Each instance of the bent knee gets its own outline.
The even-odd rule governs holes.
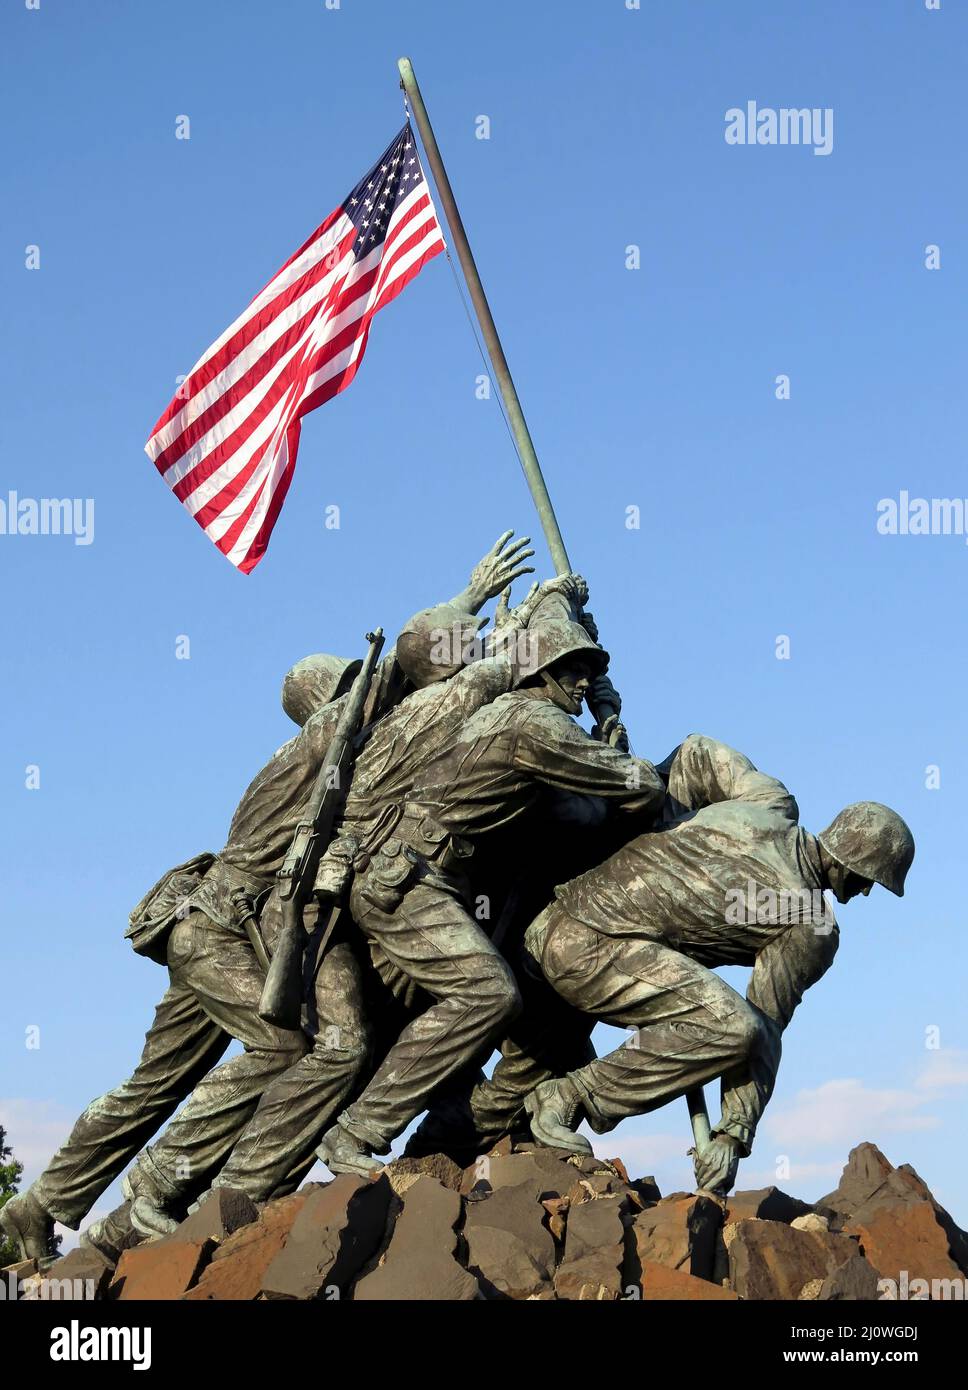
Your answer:
[[[770,1032],[768,1020],[754,1008],[744,1001],[741,1007],[736,1007],[730,1019],[728,1031],[731,1046],[739,1057],[745,1058],[760,1050],[768,1041]]]
[[[502,957],[496,955],[483,957],[480,963],[475,969],[473,978],[469,983],[469,998],[477,1010],[484,1015],[493,1026],[504,1026],[520,1015],[523,1005],[520,991],[512,971]]]

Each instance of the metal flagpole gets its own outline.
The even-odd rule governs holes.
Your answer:
[[[519,457],[536,506],[557,574],[570,573],[571,566],[533,443],[493,317],[483,287],[421,93],[409,57],[398,61],[402,86],[409,100],[435,182],[440,200],[502,398]]]
[[[492,366],[521,463],[535,504],[556,572],[561,575],[570,572],[571,566],[550,497],[495,323],[484,290],[426,108],[409,57],[398,59],[401,84],[409,102],[435,182],[439,198]],[[709,1141],[709,1122],[702,1089],[698,1088],[687,1095],[696,1146],[701,1151]],[[615,710],[610,708],[594,710],[599,725]]]

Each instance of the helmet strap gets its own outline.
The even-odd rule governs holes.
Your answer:
[[[540,675],[541,679],[547,688],[552,702],[568,714],[575,715],[576,711],[576,704],[580,704],[577,698],[570,696],[548,670],[541,670]]]

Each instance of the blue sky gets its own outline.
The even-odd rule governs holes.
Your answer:
[[[618,0],[453,7],[442,0],[296,0],[42,1],[37,11],[10,0],[0,14],[2,161],[0,496],[95,498],[95,542],[78,547],[67,537],[0,536],[4,626],[0,753],[3,893],[0,1010],[0,1118],[32,1176],[90,1098],[128,1075],[166,977],[121,941],[129,908],[168,866],[221,842],[242,787],[290,730],[277,698],[286,667],[309,650],[359,651],[363,632],[460,589],[472,563],[504,527],[537,526],[497,405],[474,396],[480,361],[447,264],[439,257],[377,321],[355,385],[305,422],[296,477],[266,558],[250,578],[235,573],[171,497],[141,450],[182,374],[358,179],[402,123],[395,58],[413,57],[575,563],[586,575],[637,751],[658,758],[694,729],[733,743],[797,793],[805,826],[820,830],[847,801],[870,798],[893,804],[913,826],[919,853],[903,903],[880,891],[841,910],[841,953],[788,1030],[779,1084],[740,1187],[773,1182],[807,1198],[831,1189],[850,1145],[870,1138],[896,1163],[911,1161],[964,1225],[965,968],[965,535],[878,535],[880,498],[964,496],[964,190],[963,11],[951,0],[933,13],[919,0],[644,3],[637,12]],[[624,1126],[606,1144],[669,1189],[687,1185],[688,1120],[682,1102]],[[833,109],[833,150],[725,143],[726,110],[763,106]],[[940,246],[941,269],[925,268],[926,246]],[[180,115],[190,116],[191,140],[175,140]],[[40,247],[40,269],[26,269],[27,246]]]

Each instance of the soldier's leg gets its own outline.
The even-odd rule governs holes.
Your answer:
[[[92,1102],[79,1118],[65,1144],[57,1151],[44,1173],[26,1191],[10,1201],[4,1209],[10,1222],[15,1224],[22,1207],[25,1218],[34,1212],[34,1225],[59,1221],[75,1230],[92,1205],[225,1052],[230,1040],[228,1034],[206,1014],[191,991],[173,983],[158,1004],[139,1062],[126,1082]]]
[[[330,1165],[341,1162],[333,1147],[346,1134],[365,1149],[386,1153],[391,1143],[424,1108],[435,1089],[486,1051],[500,1037],[520,1008],[520,995],[511,969],[459,900],[423,883],[410,889],[399,908],[390,914],[370,904],[355,886],[351,905],[357,922],[389,962],[436,1001],[404,1029],[360,1097],[342,1113],[338,1127],[325,1136],[319,1152]],[[371,1159],[357,1168],[350,1166],[345,1171],[361,1171],[374,1165]]]
[[[361,1017],[367,1040],[366,1054],[350,1079],[346,1072],[347,1085],[340,1100],[336,1098],[335,1088],[326,1086],[331,1097],[316,1118],[312,1146],[299,1157],[270,1195],[274,1197],[284,1196],[297,1188],[317,1159],[315,1146],[323,1129],[331,1123],[339,1107],[355,1099],[363,1090],[381,1061],[418,1008],[427,1008],[430,1001],[375,950],[367,953],[367,942],[352,923],[350,931],[359,968],[359,981],[362,994]],[[333,1020],[333,999],[341,1009],[339,998],[327,986],[326,991],[316,990],[316,1016],[306,1030],[318,1037]]]
[[[545,1082],[528,1101],[533,1133],[549,1143],[575,1127],[575,1106],[583,1106],[594,1129],[603,1134],[624,1117],[649,1112],[714,1078],[749,1055],[761,1039],[762,1021],[748,1003],[716,974],[664,944],[642,938],[603,936],[575,921],[557,907],[552,911],[540,958],[545,976],[567,1002],[595,1015],[601,1021],[635,1030],[625,1044],[608,1054],[569,1072],[561,1083]],[[576,1147],[588,1150],[583,1140]]]
[[[172,982],[192,990],[207,1016],[243,1045],[244,1052],[215,1068],[196,1086],[189,1100],[155,1145],[145,1151],[137,1163],[145,1197],[134,1204],[133,1218],[137,1228],[154,1234],[149,1208],[172,1209],[205,1186],[210,1176],[221,1167],[272,1079],[300,1059],[310,1044],[302,1030],[285,1030],[260,1019],[257,1012],[265,979],[247,937],[221,927],[199,912],[192,912],[172,929],[168,945],[168,959]],[[139,1202],[145,1213],[139,1219]]]
[[[270,1084],[213,1185],[242,1189],[254,1200],[264,1200],[282,1190],[291,1190],[315,1159],[314,1146],[327,1124],[350,1095],[369,1059],[371,1036],[365,1005],[361,963],[351,941],[341,939],[329,948],[315,974],[311,1050]],[[314,948],[311,940],[306,955]]]
[[[546,981],[522,966],[515,971],[522,997],[522,1011],[499,1044],[500,1056],[489,1078],[471,1069],[459,1090],[434,1104],[411,1138],[406,1149],[409,1156],[445,1151],[465,1166],[501,1136],[528,1125],[524,1100],[541,1082],[580,1067],[596,1057],[590,1036],[597,1020],[569,1006]]]

